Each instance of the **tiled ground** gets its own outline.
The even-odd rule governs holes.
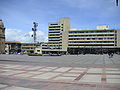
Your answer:
[[[55,82],[54,81],[62,82],[60,81],[64,82],[68,82],[85,83],[98,83],[115,84],[120,84],[120,68],[91,68],[93,67],[89,68],[73,67],[54,67],[38,66],[34,66],[20,65],[4,64],[0,64],[0,76],[6,77],[10,77],[22,79],[39,80],[47,80]]]

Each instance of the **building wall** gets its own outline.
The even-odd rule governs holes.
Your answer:
[[[5,28],[3,23],[1,19],[0,21],[0,53],[5,53]]]
[[[48,43],[49,51],[67,51],[68,43],[68,33],[70,29],[70,19],[68,18],[60,18],[59,22],[51,23],[50,22],[48,27],[49,27],[48,39]]]
[[[117,30],[117,36],[116,34],[117,38],[117,46],[119,46],[120,48],[120,30]]]
[[[102,45],[102,47],[106,46],[104,47],[108,46],[106,47],[115,46],[115,42],[116,44],[115,39],[115,30],[78,30],[76,31],[70,31],[69,34],[69,47],[79,47],[77,46],[82,47],[86,46],[87,47],[92,46],[93,48],[93,46],[97,47],[101,47]]]
[[[25,53],[34,53],[35,48],[37,47],[37,43],[21,43],[21,51]]]
[[[102,51],[102,49],[105,50],[116,50],[116,52],[119,47],[117,46],[120,46],[120,30],[109,29],[109,26],[107,25],[101,25],[97,26],[96,30],[83,30],[71,29],[70,26],[70,19],[68,18],[60,18],[59,22],[57,22],[49,23],[48,39],[48,43],[47,45],[43,45],[43,48],[45,48],[41,50],[46,51],[56,51],[60,52],[58,51],[66,52],[70,50],[70,49],[74,49],[73,52],[79,49],[83,50],[83,52],[86,47],[87,49],[85,50],[93,51],[98,50]]]
[[[9,54],[16,54],[21,52],[21,43],[20,42],[10,41],[6,41],[5,44],[5,52]]]
[[[61,32],[62,33],[61,37],[62,35],[61,39],[62,45],[62,51],[67,51],[68,43],[68,39],[70,28],[70,19],[68,18],[62,18],[61,17],[60,22],[63,26],[63,28]]]

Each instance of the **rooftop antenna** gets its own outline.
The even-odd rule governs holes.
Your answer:
[[[33,23],[33,29],[32,27],[33,35],[32,36],[34,40],[34,43],[36,43],[36,34],[38,23],[34,22]]]

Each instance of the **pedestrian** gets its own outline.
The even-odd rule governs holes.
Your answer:
[[[108,53],[109,58],[112,58],[113,57],[113,53],[114,52],[110,51]]]

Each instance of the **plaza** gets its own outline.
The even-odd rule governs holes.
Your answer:
[[[88,54],[84,55],[80,54],[81,55],[73,55],[53,56],[38,56],[18,55],[0,55],[0,88],[3,90],[12,90],[16,89],[23,90],[68,90],[81,90],[79,89],[88,90],[94,89],[97,90],[119,90],[120,88],[120,59],[119,61],[120,55],[114,54],[113,58],[109,58],[107,54],[100,55]]]

